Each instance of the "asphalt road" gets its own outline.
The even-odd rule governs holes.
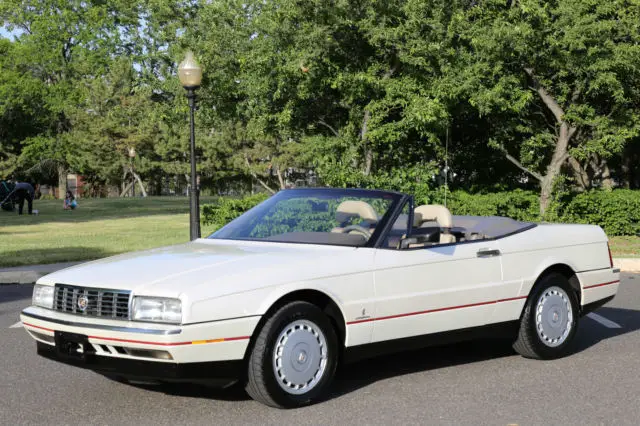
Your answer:
[[[252,401],[239,388],[221,391],[194,386],[134,386],[111,381],[92,372],[61,365],[36,356],[34,343],[20,327],[9,328],[17,322],[19,311],[30,304],[31,286],[0,286],[0,424],[108,424],[112,425],[215,424],[417,424],[531,425],[536,424],[639,424],[640,413],[640,275],[624,274],[617,298],[596,312],[601,317],[585,317],[581,322],[573,355],[559,360],[544,362],[524,359],[514,353],[507,342],[483,341],[429,349],[380,358],[355,364],[342,371],[334,383],[332,395],[325,402],[306,408],[286,411],[269,408]]]

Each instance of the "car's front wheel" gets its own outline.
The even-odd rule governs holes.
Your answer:
[[[514,349],[524,357],[539,359],[551,359],[563,356],[570,346],[577,330],[579,314],[579,308],[576,293],[571,287],[566,277],[557,273],[550,273],[542,278],[532,291],[523,311],[518,338],[514,344]]]
[[[316,306],[308,302],[297,301],[286,304],[269,317],[257,336],[248,361],[248,373],[246,390],[252,398],[267,405],[280,408],[297,407],[311,403],[322,396],[330,384],[335,372],[338,356],[338,340],[329,318]]]

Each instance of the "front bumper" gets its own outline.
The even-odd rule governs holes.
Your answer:
[[[237,377],[237,366],[242,364],[250,338],[260,318],[256,316],[188,325],[171,325],[100,319],[68,314],[32,306],[21,312],[21,320],[28,333],[37,341],[39,355],[69,364],[127,378],[152,379],[166,381],[196,381]]]
[[[108,376],[132,380],[158,382],[178,382],[199,383],[224,387],[241,379],[245,373],[243,360],[186,363],[162,362],[146,361],[138,359],[128,359],[87,354],[80,358],[63,356],[57,351],[55,346],[50,345],[37,341],[37,352],[40,356],[72,366],[88,369]]]

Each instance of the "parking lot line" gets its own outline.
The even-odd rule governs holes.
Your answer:
[[[18,328],[22,327],[22,323],[20,321],[10,326],[9,328]]]
[[[588,317],[605,326],[605,327],[612,328],[620,328],[622,327],[618,324],[602,316],[592,312],[592,313],[587,314],[587,318]]]

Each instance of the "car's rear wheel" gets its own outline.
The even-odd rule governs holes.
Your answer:
[[[523,356],[536,359],[553,359],[565,355],[573,340],[577,330],[579,314],[579,307],[576,293],[571,287],[566,277],[558,273],[550,273],[541,278],[532,291],[523,311],[518,338],[514,344],[514,349]]]
[[[337,364],[338,346],[337,336],[328,317],[317,306],[306,302],[297,301],[286,304],[269,317],[257,336],[249,357],[246,391],[254,399],[267,405],[280,408],[297,407],[312,403],[325,393],[333,378]]]

